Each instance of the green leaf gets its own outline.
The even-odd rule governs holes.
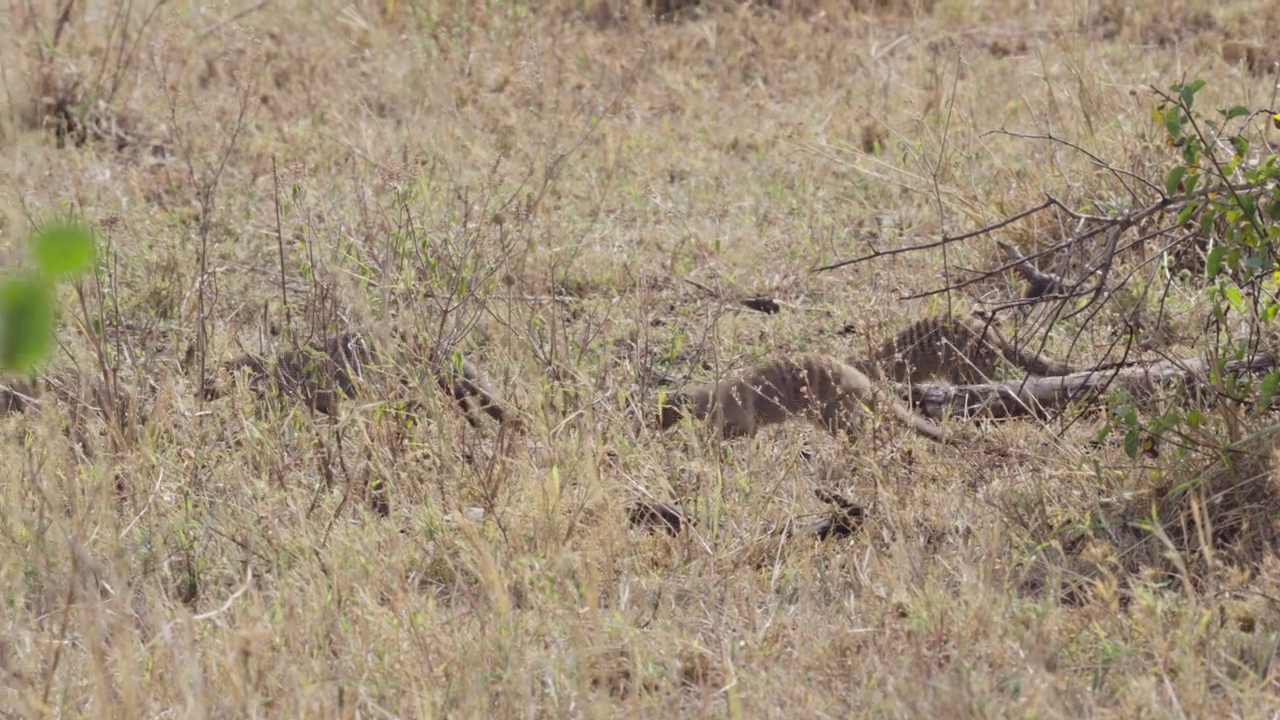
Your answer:
[[[1165,190],[1167,196],[1173,196],[1179,193],[1181,182],[1186,173],[1186,168],[1182,166],[1175,166],[1169,173],[1166,179]]]
[[[1125,454],[1131,459],[1136,459],[1139,451],[1139,432],[1136,427],[1132,427],[1126,433],[1124,440],[1123,446]]]
[[[52,346],[54,318],[51,286],[42,277],[29,273],[22,276],[9,278],[0,284],[0,369],[11,371],[25,371],[32,368],[47,356]]]
[[[1226,247],[1222,245],[1218,245],[1213,248],[1208,255],[1206,262],[1205,273],[1206,279],[1211,279],[1217,276],[1220,270],[1221,263],[1226,253]]]
[[[1243,212],[1245,219],[1252,221],[1256,216],[1256,201],[1254,197],[1250,195],[1241,195],[1239,198],[1240,207]]]
[[[1243,298],[1242,293],[1238,286],[1233,284],[1228,286],[1224,289],[1224,293],[1232,306],[1238,311],[1243,311]]]
[[[1205,82],[1203,79],[1197,79],[1189,85],[1179,87],[1178,92],[1181,100],[1188,110],[1193,106],[1195,94],[1204,86]]]
[[[1182,156],[1184,164],[1190,167],[1194,166],[1198,166],[1202,147],[1198,140],[1193,138],[1182,145]]]
[[[34,238],[32,250],[36,266],[45,274],[54,277],[78,275],[89,271],[93,268],[95,257],[94,243],[90,234],[82,228],[72,225],[60,225],[46,228]]]
[[[1212,207],[1213,212],[1206,212],[1201,214],[1200,219],[1200,233],[1206,237],[1213,237],[1215,233],[1214,228],[1215,220],[1223,214],[1217,207]]]
[[[1274,396],[1280,388],[1280,371],[1273,370],[1264,378],[1260,385],[1258,402],[1255,408],[1255,414],[1260,414],[1268,409]]]
[[[1192,193],[1196,188],[1198,183],[1202,176],[1202,174],[1195,172],[1193,172],[1188,175],[1183,184],[1183,190],[1187,193]]]
[[[1176,139],[1181,136],[1182,114],[1180,110],[1175,107],[1171,107],[1165,112],[1164,117],[1165,126],[1167,131],[1172,138]]]
[[[1227,121],[1240,117],[1248,115],[1250,111],[1245,106],[1237,105],[1225,111],[1221,111]]]
[[[1189,427],[1194,430],[1200,429],[1204,423],[1204,417],[1201,411],[1197,409],[1189,410],[1186,416],[1186,422]]]
[[[1186,224],[1199,207],[1199,204],[1195,202],[1189,202],[1185,208],[1177,215],[1177,224],[1180,226]]]

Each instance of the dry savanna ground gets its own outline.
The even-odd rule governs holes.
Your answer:
[[[1097,441],[1118,405],[1044,421],[947,422],[960,441],[939,447],[878,416],[851,442],[797,422],[724,443],[691,423],[664,435],[654,428],[660,392],[787,352],[859,353],[918,317],[1016,299],[1019,284],[1009,272],[952,292],[905,300],[1002,263],[995,239],[1033,251],[1072,233],[1071,218],[1050,212],[962,242],[815,273],[825,263],[971,231],[1053,197],[1098,214],[1135,205],[1123,179],[1163,180],[1176,156],[1153,117],[1156,89],[1202,76],[1201,107],[1274,107],[1280,6],[1273,2],[845,2],[709,3],[654,19],[639,0],[470,1],[418,0],[163,2],[11,0],[0,13],[0,239],[6,268],[23,263],[32,226],[71,217],[95,229],[100,272],[63,291],[56,369],[139,399],[115,413],[61,401],[4,417],[0,498],[0,715],[7,717],[852,717],[1268,717],[1280,703],[1280,571],[1272,522],[1279,505],[1267,417],[1222,404],[1208,409],[1199,435],[1128,456],[1119,430]],[[242,352],[277,352],[351,327],[377,340],[389,372],[327,416],[233,383],[227,397],[204,399],[199,379]],[[484,369],[524,422],[523,433],[467,424],[415,360],[426,346],[454,347]],[[1169,311],[1143,325],[1142,352],[1193,355],[1204,344],[1205,285],[1199,272],[1153,273]],[[1122,329],[1122,310],[1156,298],[1130,288],[1099,313],[1054,325],[1046,349],[1077,363],[1101,362]],[[857,533],[819,540],[772,532],[828,512],[814,491],[838,492],[864,509]],[[692,524],[674,535],[631,524],[629,508],[642,499],[679,501]],[[385,390],[403,380],[427,408],[412,422],[388,412]],[[734,300],[758,295],[779,301],[779,313],[754,313]],[[1137,407],[1140,424],[1167,410],[1160,398]],[[1008,334],[1035,315],[1002,314]],[[1221,453],[1211,443],[1253,437]]]

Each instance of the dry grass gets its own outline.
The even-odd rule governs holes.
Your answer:
[[[972,229],[1055,195],[1072,204],[1129,202],[1114,178],[1068,147],[988,132],[1052,133],[1159,183],[1170,162],[1145,87],[1205,76],[1204,107],[1275,104],[1266,55],[1280,29],[1275,3],[979,3],[709,2],[654,24],[638,0],[524,3],[423,0],[159,6],[72,0],[55,50],[49,49],[62,3],[11,3],[0,18],[3,261],[19,263],[30,223],[70,215],[94,224],[109,251],[102,283],[85,285],[86,311],[70,293],[57,363],[101,375],[92,347],[99,337],[122,387],[148,400],[117,429],[91,414],[88,448],[67,438],[68,406],[5,419],[0,494],[0,713],[15,717],[848,716],[1202,717],[1267,715],[1279,703],[1280,575],[1270,524],[1280,486],[1266,440],[1225,469],[1171,451],[1131,462],[1116,443],[1090,445],[1104,415],[1046,427],[1030,422],[965,426],[960,449],[937,448],[885,420],[851,446],[796,423],[726,446],[686,429],[668,438],[654,432],[655,373],[700,378],[786,350],[849,352],[949,303],[966,312],[973,297],[896,302],[999,257],[990,239],[815,275],[813,266],[862,253],[869,236],[888,247]],[[452,342],[485,369],[528,422],[523,436],[467,426],[404,352],[398,369],[437,410],[408,426],[381,410],[378,387],[326,419],[290,403],[258,403],[244,387],[227,400],[201,401],[199,377],[244,350],[283,349],[348,325],[369,330],[389,348]],[[782,543],[766,527],[823,511],[813,488],[841,491],[868,508],[862,532],[846,540]],[[628,505],[643,496],[679,498],[696,526],[673,537],[628,527]],[[779,315],[754,314],[708,296],[684,277],[723,294],[766,294],[785,302]],[[1060,237],[1063,229],[1041,220],[1002,235],[1028,246]],[[1198,323],[1190,314],[1171,329],[1183,346],[1195,346]],[[1105,327],[1076,348],[1074,360],[1096,360]],[[1175,299],[1191,314],[1201,295],[1189,285]],[[1008,298],[1013,284],[986,284],[984,298]],[[1142,531],[1154,508],[1168,528]]]

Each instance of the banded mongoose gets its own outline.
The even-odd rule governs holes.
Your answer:
[[[797,357],[769,362],[718,383],[704,383],[678,393],[661,409],[660,427],[666,429],[677,423],[686,413],[700,419],[711,418],[725,437],[751,436],[762,426],[780,423],[793,416],[804,417],[834,433],[856,434],[860,414],[873,411],[883,400],[864,373],[836,359],[815,354],[805,354]],[[945,441],[942,430],[929,420],[912,412],[895,398],[886,402],[893,415],[910,428],[935,441]]]
[[[969,317],[929,317],[917,321],[866,357],[850,356],[844,361],[874,379],[886,379],[896,382],[916,384],[936,378],[943,378],[956,385],[985,383],[997,377],[997,368],[1001,358],[1033,376],[1060,376],[1074,372],[1069,366],[1039,353],[1015,346],[1005,339],[992,324]]]

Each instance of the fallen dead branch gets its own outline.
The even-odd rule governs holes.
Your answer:
[[[1095,403],[1105,394],[1114,390],[1127,394],[1134,399],[1150,398],[1160,391],[1182,392],[1187,402],[1201,402],[1220,395],[1207,379],[1212,369],[1211,363],[1197,359],[1177,359],[1118,368],[1086,371],[1061,376],[1031,377],[1020,380],[954,386],[948,385],[896,386],[900,395],[916,404],[922,413],[936,420],[946,415],[965,418],[984,416],[998,419],[1029,416],[1046,417],[1074,402]],[[1223,373],[1230,375],[1261,373],[1275,369],[1278,363],[1274,354],[1266,351],[1246,360],[1226,362]]]

